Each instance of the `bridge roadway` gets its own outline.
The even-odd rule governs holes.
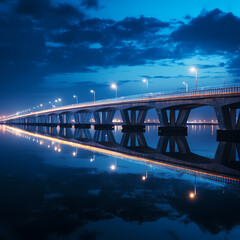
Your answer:
[[[240,117],[236,115],[239,111],[236,110],[240,108],[240,87],[227,87],[225,88],[219,88],[185,92],[163,93],[152,93],[104,100],[71,105],[29,113],[27,114],[8,117],[3,121],[7,124],[37,125],[48,126],[55,126],[58,124],[63,127],[70,127],[74,124],[76,128],[89,128],[91,124],[90,120],[92,113],[95,121],[95,129],[111,129],[113,126],[113,119],[116,111],[120,110],[121,115],[123,122],[123,130],[138,130],[144,129],[144,122],[149,109],[155,109],[159,118],[161,131],[179,131],[186,131],[186,124],[190,113],[192,109],[204,106],[211,106],[214,108],[220,129],[226,131],[235,132],[240,130]]]

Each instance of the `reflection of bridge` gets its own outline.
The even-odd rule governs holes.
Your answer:
[[[65,143],[69,143],[70,146],[73,143],[80,143],[82,148],[84,146],[98,148],[93,151],[102,151],[107,150],[111,151],[111,154],[121,153],[127,155],[126,157],[133,156],[137,158],[149,159],[155,162],[159,162],[167,164],[171,164],[175,166],[179,166],[194,170],[200,172],[210,173],[210,175],[214,176],[218,174],[225,176],[237,177],[239,180],[240,172],[240,164],[239,160],[240,154],[240,143],[220,142],[215,155],[214,159],[204,157],[191,152],[187,140],[185,136],[160,136],[156,148],[149,147],[144,135],[142,132],[123,132],[119,142],[116,141],[113,130],[98,130],[94,132],[93,137],[89,129],[58,128],[56,127],[32,126],[24,126],[24,129],[34,134],[36,133],[40,133],[44,136],[51,137],[53,141],[64,139]],[[8,127],[8,129],[12,129],[18,131],[16,128]],[[237,159],[236,151],[238,155]]]
[[[155,93],[129,97],[125,97],[82,104],[67,106],[35,112],[23,115],[15,116],[7,118],[3,121],[9,124],[40,125],[47,126],[55,126],[58,124],[61,126],[71,126],[75,123],[75,127],[82,128],[89,128],[92,113],[95,121],[95,129],[110,129],[113,125],[112,121],[117,110],[119,110],[121,114],[123,122],[123,129],[130,130],[135,130],[144,128],[144,122],[149,109],[156,109],[162,130],[171,129],[176,130],[186,130],[185,126],[191,110],[203,106],[212,106],[216,113],[220,128],[226,130],[240,130],[240,118],[236,116],[237,111],[240,107],[240,87],[230,87],[226,88],[222,88],[206,90],[183,92],[185,93],[177,93],[167,94]]]

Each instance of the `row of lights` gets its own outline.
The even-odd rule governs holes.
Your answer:
[[[194,190],[188,193],[190,194],[188,195],[191,200],[195,199],[197,195],[196,182],[196,177],[195,175]],[[54,148],[54,151],[59,152],[61,152],[61,148],[60,148],[59,144],[55,145],[55,142],[52,141],[51,145],[49,144],[46,146],[50,149],[52,144]],[[148,166],[146,163],[146,170],[145,174],[141,177],[142,181],[146,181],[148,177]],[[117,161],[115,157],[115,163],[109,166],[111,171],[115,171],[117,168]],[[35,142],[39,143],[40,145],[44,145],[45,142],[42,140],[37,139],[33,138],[32,140]],[[26,138],[30,140],[31,140],[31,137],[23,135],[23,134],[18,133],[15,135]],[[73,157],[76,157],[78,152],[78,148],[76,148],[76,149],[72,154]],[[95,153],[91,159],[90,157],[90,162],[96,161],[95,160]]]

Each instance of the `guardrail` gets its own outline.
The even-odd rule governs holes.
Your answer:
[[[184,91],[186,92],[181,91],[163,92],[159,92],[144,94],[133,95],[124,97],[120,97],[112,99],[99,100],[94,102],[85,102],[78,104],[67,105],[53,109],[52,108],[43,110],[41,111],[34,111],[30,113],[26,114],[16,114],[11,115],[11,117],[18,117],[28,115],[36,112],[53,111],[61,110],[66,108],[70,108],[86,106],[98,105],[112,102],[116,103],[117,102],[132,101],[136,100],[157,99],[173,98],[182,97],[188,97],[193,96],[191,97],[209,95],[223,94],[227,94],[240,93],[240,86],[233,86],[231,87],[215,88],[205,89],[201,88],[201,90],[189,91]],[[7,115],[6,119],[10,118],[10,116],[8,116]]]

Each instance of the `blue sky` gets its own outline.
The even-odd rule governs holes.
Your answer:
[[[119,96],[144,93],[147,87],[140,81],[145,77],[149,79],[149,92],[180,90],[184,91],[185,87],[182,82],[188,82],[190,90],[195,88],[195,78],[189,71],[190,66],[197,66],[199,76],[198,87],[225,85],[239,85],[240,67],[239,49],[240,45],[240,2],[231,0],[211,1],[169,0],[169,1],[151,0],[146,1],[84,0],[0,0],[0,29],[1,33],[0,42],[0,77],[0,112],[8,114],[38,105],[58,97],[63,98],[63,104],[69,104],[74,103],[73,94],[79,95],[79,101],[92,101],[91,89],[96,90],[96,99],[113,98],[115,93],[109,88],[112,82],[118,83]]]

